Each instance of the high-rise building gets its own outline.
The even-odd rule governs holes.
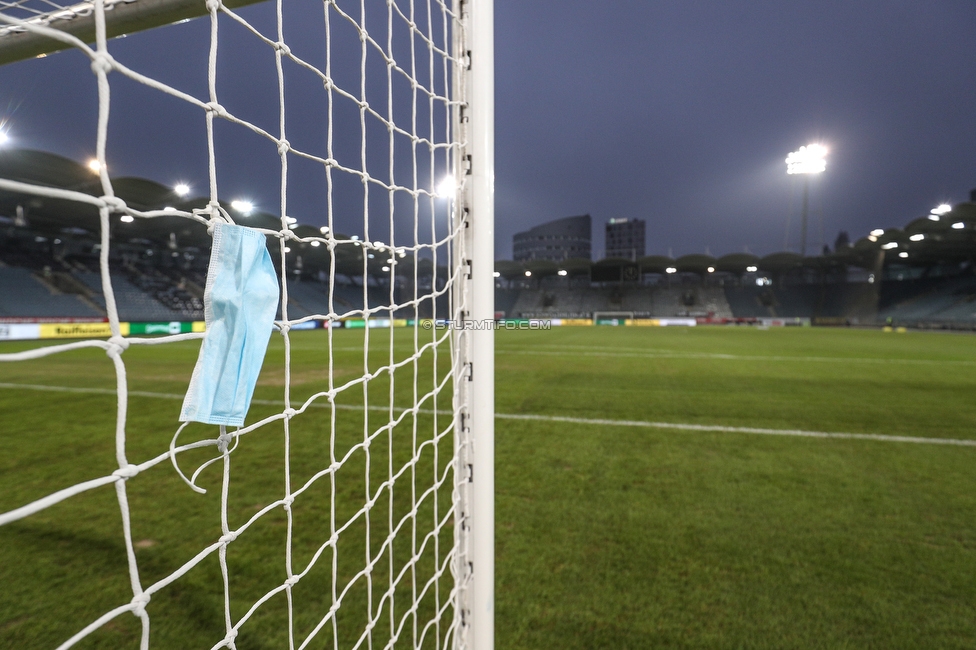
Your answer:
[[[515,234],[513,238],[513,257],[514,261],[547,260],[557,262],[573,258],[591,259],[591,216],[585,215],[563,218],[545,223],[526,231]]]
[[[605,240],[605,257],[610,258],[621,258],[635,261],[645,255],[645,221],[640,219],[611,219],[606,223]]]

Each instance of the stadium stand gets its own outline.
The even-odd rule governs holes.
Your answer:
[[[637,260],[580,258],[496,262],[496,312],[509,317],[591,318],[594,312],[632,312],[637,317],[693,317],[717,319],[808,318],[823,324],[889,324],[976,329],[976,193],[973,202],[955,204],[950,212],[918,218],[902,228],[887,228],[822,256],[806,257],[784,251],[761,257],[746,253],[724,255],[646,256]],[[105,318],[105,302],[99,274],[98,216],[91,209],[67,203],[32,201],[30,196],[0,191],[0,318]],[[204,226],[170,216],[122,221],[119,214],[111,215],[111,274],[121,318],[132,321],[190,321],[203,319],[203,300],[210,241]],[[367,306],[374,310],[390,303],[391,283],[396,303],[404,304],[414,295],[414,277],[421,295],[442,287],[448,269],[424,258],[397,261],[396,278],[391,278],[383,256],[364,260],[362,249],[347,245],[330,251],[295,242],[302,254],[289,259],[289,316],[293,318],[329,313],[329,288],[322,281],[334,267],[333,311],[355,317]],[[70,186],[98,195],[100,187],[82,165],[52,154],[22,150],[0,150],[0,165],[10,177],[51,186]],[[169,188],[144,179],[114,179],[125,192],[125,202],[140,209],[159,209],[170,204],[187,211],[206,205],[206,197],[178,202]],[[435,305],[431,299],[397,310],[394,317],[448,318],[448,296],[440,296]],[[267,213],[254,213],[248,222],[277,228],[281,220]],[[317,226],[295,225],[299,237],[320,234]],[[276,265],[281,263],[277,242],[268,248]],[[372,314],[377,318],[390,317],[382,311]],[[368,275],[364,300],[363,273]]]
[[[27,268],[0,267],[0,316],[8,317],[50,318],[55,317],[78,318],[97,318],[105,314],[81,300],[78,296],[60,294],[51,286],[44,284]]]

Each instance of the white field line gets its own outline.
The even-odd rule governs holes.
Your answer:
[[[827,439],[847,439],[890,442],[976,447],[976,440],[903,436],[878,434],[811,431],[796,429],[777,429],[647,421],[602,419],[530,414],[513,414],[495,413],[496,419],[506,420],[552,422],[599,426],[613,426],[705,432],[735,433]],[[30,384],[0,383],[1,389],[28,390],[107,395],[115,396],[115,389],[51,386]],[[185,397],[180,394],[129,390],[129,395],[157,399],[181,400]],[[283,401],[252,399],[253,404],[276,406],[283,406]],[[336,405],[337,409],[361,411],[363,407],[354,405]],[[389,411],[389,406],[376,405],[367,408],[376,411]],[[312,403],[313,407],[330,408],[329,403]],[[433,410],[419,409],[419,413],[432,414]],[[438,414],[450,415],[452,411],[438,410]]]
[[[504,355],[585,356],[630,358],[727,360],[742,361],[796,361],[846,363],[903,364],[918,365],[976,365],[976,360],[947,360],[847,357],[799,356],[778,356],[740,355],[720,353],[691,353],[662,350],[631,348],[627,349],[617,348],[606,348],[596,352],[591,345],[582,350],[572,349],[568,346],[561,346],[556,350],[526,350],[496,349],[497,354]]]

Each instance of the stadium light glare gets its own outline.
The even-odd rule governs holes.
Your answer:
[[[284,250],[285,253],[287,253],[291,252],[291,248],[289,247],[285,247]]]
[[[447,175],[438,183],[435,189],[435,196],[442,198],[449,198],[454,196],[456,191],[454,175]]]
[[[320,233],[323,234],[328,234],[330,230],[328,226],[324,226],[320,228]]]
[[[500,277],[501,276],[500,272],[496,271],[493,273],[493,277],[496,278]]]
[[[870,232],[870,235],[875,237],[879,237],[883,235],[885,230],[881,229],[875,229]]]
[[[827,149],[823,146],[818,144],[811,144],[802,147],[798,150],[790,153],[786,159],[787,169],[787,174],[816,174],[824,172],[826,168],[826,162],[825,157],[827,153]]]
[[[100,162],[96,159],[90,159],[87,164],[88,168],[93,172],[97,174],[101,173],[102,166]]]
[[[249,216],[254,210],[254,206],[252,202],[245,200],[240,199],[231,201],[231,207],[245,216]]]
[[[123,215],[120,217],[120,221],[124,223],[130,223],[134,221],[133,217],[129,215]]]
[[[527,270],[524,273],[525,277],[530,277],[532,276],[532,272]]]
[[[715,272],[715,268],[711,266],[707,267],[707,273],[711,273]]]
[[[953,223],[951,227],[954,229],[963,229],[966,225],[962,222],[955,222],[957,223]]]
[[[309,244],[313,247],[317,247],[321,246],[321,242],[317,241],[313,241]]]
[[[558,275],[561,276],[565,276],[569,273],[566,270],[562,269],[561,268],[558,272]]]
[[[889,250],[894,249],[898,247],[898,243],[896,242],[891,242],[884,244],[881,246],[882,250]]]
[[[952,205],[945,203],[943,203],[931,210],[931,213],[940,216],[946,214],[952,210]]]
[[[752,265],[746,267],[746,271],[752,273],[752,272],[756,272],[759,268],[756,266]]]
[[[934,221],[940,221],[940,216],[936,214],[929,214],[927,219]]]
[[[388,266],[383,266],[382,269],[383,272],[388,272],[390,271],[390,267]]]
[[[177,209],[171,206],[165,206],[163,209],[164,212],[175,212],[176,210]]]
[[[677,269],[674,267],[668,267],[665,269],[667,274],[672,274],[677,272]]]
[[[925,239],[925,235],[920,233],[918,234],[911,235],[909,239],[912,241],[921,241]]]
[[[178,182],[174,187],[174,193],[181,197],[187,196],[190,192],[190,188],[188,184],[182,182]]]
[[[903,251],[899,253],[899,257],[902,258],[906,258],[909,256],[908,253]]]
[[[867,239],[872,242],[876,242],[878,238],[876,236],[872,235],[868,235]]]
[[[10,136],[6,130],[0,129],[0,146],[7,144],[10,140]]]

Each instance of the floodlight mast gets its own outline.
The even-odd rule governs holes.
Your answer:
[[[786,159],[787,173],[791,175],[796,174],[802,175],[804,179],[803,190],[801,225],[801,255],[806,256],[806,245],[808,214],[809,175],[823,173],[827,167],[825,157],[827,152],[826,148],[818,144],[803,146],[797,151],[790,153]]]

